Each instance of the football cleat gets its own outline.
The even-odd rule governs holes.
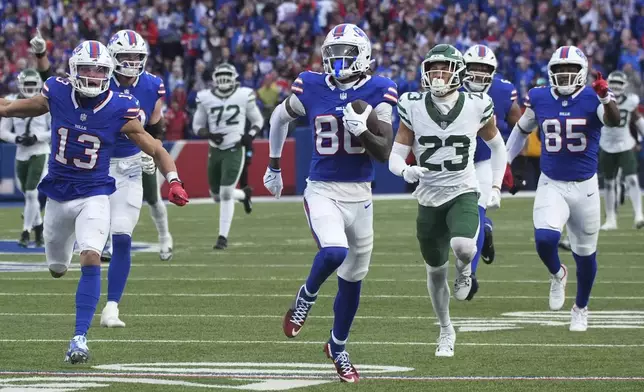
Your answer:
[[[252,193],[252,188],[251,188],[247,186],[242,189],[245,194],[245,199],[242,200],[243,206],[244,204],[244,209],[247,214],[250,214],[252,211],[252,199],[251,201]]]
[[[644,220],[636,220],[634,224],[634,225],[636,229],[640,229],[644,228]]]
[[[119,314],[118,303],[112,301],[108,301],[106,305],[101,314],[100,324],[102,327],[113,328],[125,328],[125,323],[119,319]]]
[[[213,248],[213,249],[218,250],[223,250],[227,248],[227,238],[220,235],[217,240],[216,244]]]
[[[456,338],[456,334],[454,329],[452,325],[447,328],[442,328],[437,342],[437,347],[435,353],[435,357],[454,357],[454,347]]]
[[[466,300],[472,300],[477,291],[479,287],[477,279],[474,275],[468,276],[460,274],[456,279],[454,285],[454,298],[461,301]]]
[[[569,330],[573,332],[583,332],[587,331],[588,325],[588,308],[586,307],[582,308],[578,308],[575,303],[571,311],[571,322]]]
[[[86,338],[84,335],[78,335],[73,337],[73,338],[70,342],[68,350],[66,353],[64,361],[72,364],[85,363],[89,360],[89,351]]]
[[[614,219],[607,219],[605,223],[601,227],[600,229],[604,231],[617,230],[617,224],[616,219],[612,218]]]
[[[558,246],[560,248],[567,251],[571,251],[572,250],[571,247],[570,242],[568,238],[564,238],[559,241]]]
[[[159,254],[160,260],[165,261],[170,261],[173,256],[173,240],[171,234],[166,237],[159,237],[160,250]]]
[[[18,242],[18,245],[21,247],[26,248],[29,246],[30,242],[30,235],[29,231],[26,230],[21,233],[21,236]]]
[[[337,374],[342,382],[353,383],[357,383],[359,380],[359,375],[357,371],[351,362],[350,363],[349,354],[343,350],[334,352],[331,341],[330,341],[324,345],[324,352],[328,358],[332,360],[336,369]]]
[[[315,303],[316,297],[310,297],[306,295],[304,284],[299,290],[290,308],[285,315],[283,322],[283,330],[286,336],[290,338],[296,337],[300,332],[305,322],[312,307]]]
[[[41,225],[36,226],[33,228],[35,236],[35,246],[38,247],[44,247],[44,240],[43,233],[44,229],[43,224],[39,224]]]
[[[493,240],[492,228],[488,224],[484,224],[484,241],[481,250],[480,258],[487,264],[491,264],[495,258],[495,250]]]
[[[567,281],[567,277],[568,273],[565,265],[561,264],[561,268],[564,274],[562,278],[558,279],[555,275],[551,275],[551,284],[549,296],[549,306],[552,311],[556,311],[560,310],[563,306],[565,301],[565,289]]]

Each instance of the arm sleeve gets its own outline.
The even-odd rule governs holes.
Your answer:
[[[605,111],[604,106],[603,104],[599,104],[596,112],[598,119],[601,123],[601,124],[605,125],[604,122],[604,117]]]
[[[400,98],[398,104],[397,103],[398,114],[400,118],[401,122],[403,122],[405,126],[411,130],[413,130],[411,119],[410,110],[408,106],[409,101],[407,98],[409,93],[404,93]]]
[[[50,128],[51,120],[51,116],[49,112],[42,116],[44,116],[45,123],[45,127],[42,129],[35,132],[34,133],[39,141],[44,142],[50,142],[51,138],[51,132]]]
[[[501,189],[507,163],[507,154],[503,140],[503,139],[499,131],[493,138],[484,142],[491,148],[491,159],[493,186]]]
[[[377,116],[378,120],[382,121],[388,124],[392,124],[392,114],[393,110],[392,106],[388,103],[382,102],[375,107],[374,110]]]
[[[408,167],[406,160],[411,150],[411,146],[395,142],[394,141],[388,163],[389,169],[392,173],[398,176],[402,177],[404,169]]]
[[[207,127],[207,123],[208,117],[206,110],[203,104],[199,102],[199,98],[197,98],[197,108],[193,118],[192,125],[194,135],[198,133],[199,129]]]
[[[530,133],[537,127],[537,123],[535,113],[531,108],[527,107],[525,111],[513,129],[507,143],[507,159],[510,164],[523,149]]]
[[[251,127],[256,127],[261,130],[262,126],[263,128],[264,121],[263,117],[257,105],[256,100],[256,96],[254,92],[249,95],[249,99],[247,105],[246,111],[248,120],[250,121]]]
[[[288,133],[288,125],[296,118],[291,117],[287,111],[285,106],[286,104],[286,99],[276,107],[271,116],[270,121],[270,130],[269,135],[270,151],[269,158],[280,158],[282,153],[283,146]],[[291,95],[288,99],[291,107],[295,112],[299,114],[297,109],[293,106],[293,101],[299,102],[299,99],[292,99],[296,96]],[[300,105],[303,110],[303,106],[300,101]]]
[[[0,121],[0,139],[10,143],[15,143],[15,139],[16,135],[11,132],[13,128],[13,122],[12,118],[2,118]]]

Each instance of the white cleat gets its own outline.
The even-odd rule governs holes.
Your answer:
[[[439,338],[437,342],[437,347],[435,353],[436,357],[454,357],[454,347],[456,338],[456,334],[454,329],[451,325],[447,328],[441,328],[441,332]]]
[[[603,231],[606,231],[617,230],[617,223],[615,219],[609,219],[602,225],[600,229]]]
[[[588,327],[588,308],[586,307],[579,309],[575,303],[571,311],[571,321],[569,330],[573,332],[583,332],[587,331]]]
[[[644,228],[644,219],[636,219],[634,223],[634,227],[637,229],[641,229]]]
[[[119,319],[119,313],[118,304],[112,301],[108,301],[106,305],[101,314],[100,324],[102,327],[113,328],[125,328],[125,323]]]
[[[561,264],[561,268],[564,274],[562,278],[558,278],[554,275],[551,275],[551,282],[549,298],[549,306],[551,310],[556,311],[560,310],[563,306],[565,301],[565,288],[567,281],[567,277],[568,273],[565,265]]]
[[[160,249],[159,257],[163,261],[170,261],[173,256],[173,239],[171,235],[166,236],[168,237],[159,237]]]

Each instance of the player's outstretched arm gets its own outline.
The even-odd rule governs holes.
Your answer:
[[[508,163],[511,163],[520,153],[522,151],[529,136],[537,127],[536,115],[532,109],[528,107],[525,110],[523,114],[513,129],[506,145],[507,157]]]
[[[495,117],[491,117],[482,128],[479,129],[478,134],[490,148],[491,152],[492,180],[493,193],[487,208],[498,208],[500,205],[500,193],[507,165],[507,154],[505,144],[501,135],[496,126]]]
[[[388,161],[389,170],[394,174],[403,178],[407,183],[414,183],[420,180],[424,174],[429,169],[419,166],[410,166],[406,164],[406,160],[411,150],[415,137],[413,131],[401,120],[399,127]]]
[[[601,72],[595,72],[594,75],[596,79],[591,85],[597,95],[599,100],[603,107],[603,115],[601,119],[604,124],[611,127],[618,127],[621,120],[619,109],[613,95],[609,90],[608,83],[603,77]]]
[[[270,148],[269,155],[270,160],[263,179],[265,188],[273,195],[277,198],[280,198],[283,187],[283,182],[281,172],[280,160],[284,144],[288,134],[289,124],[300,116],[306,114],[301,101],[296,96],[292,94],[281,103],[274,110],[269,121],[270,126],[269,137],[269,144]],[[293,105],[290,100],[293,100]]]
[[[51,69],[51,65],[47,55],[47,42],[42,36],[40,29],[37,29],[37,35],[30,40],[30,45],[33,52],[36,58],[36,69],[39,73],[43,81],[47,80],[49,77],[53,76],[53,72]]]
[[[20,99],[11,101],[9,105],[0,106],[0,117],[20,117],[18,118],[36,117],[49,112],[49,106],[47,98],[41,95],[37,95],[27,99]]]

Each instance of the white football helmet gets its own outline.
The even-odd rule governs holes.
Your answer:
[[[490,48],[484,45],[474,45],[467,50],[464,54],[464,59],[467,69],[464,84],[468,91],[475,92],[487,92],[492,83],[498,64],[495,54]]]
[[[38,72],[34,69],[28,68],[20,72],[17,78],[17,85],[20,92],[22,96],[26,98],[30,98],[40,93],[43,83],[41,78]]]
[[[612,71],[608,76],[607,80],[609,88],[613,92],[615,96],[620,96],[624,94],[628,87],[628,77],[624,72],[620,71]]]
[[[239,75],[235,67],[228,63],[222,63],[216,67],[212,75],[212,78],[215,83],[215,87],[219,94],[223,95],[227,95],[231,94],[238,85],[237,79]]]
[[[114,63],[114,72],[127,77],[136,77],[144,72],[148,54],[148,48],[147,44],[141,35],[132,30],[120,30],[111,37],[107,47]]]
[[[371,58],[371,43],[365,32],[355,25],[351,24],[341,24],[334,27],[327,35],[321,47],[322,56],[324,71],[339,80],[347,79],[353,76],[363,74],[367,72],[370,66]]]
[[[70,73],[69,79],[73,88],[81,94],[88,97],[94,97],[103,93],[109,89],[110,81],[114,68],[114,63],[106,47],[101,43],[97,41],[84,41],[75,48],[69,60]]]
[[[588,67],[588,62],[586,57],[580,49],[574,46],[564,46],[557,49],[553,54],[548,64],[548,75],[550,80],[551,86],[555,88],[557,92],[563,95],[571,95],[579,88],[585,86],[587,81]]]

